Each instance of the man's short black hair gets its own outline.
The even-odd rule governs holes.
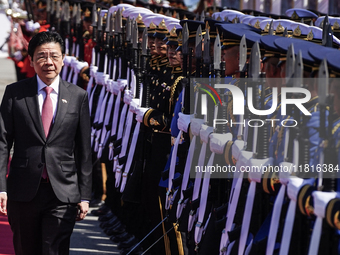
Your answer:
[[[52,42],[57,43],[59,44],[61,48],[62,54],[64,54],[64,42],[61,36],[56,32],[53,32],[49,31],[47,32],[41,32],[33,36],[29,43],[28,49],[28,53],[31,57],[33,60],[33,57],[35,50],[37,47],[46,43],[50,43]]]

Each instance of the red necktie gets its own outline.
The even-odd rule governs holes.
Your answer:
[[[50,94],[53,90],[53,88],[47,86],[43,89],[46,93],[46,97],[43,103],[41,116],[45,134],[46,138],[47,138],[51,124],[52,124],[53,116],[53,108],[52,101],[50,95]],[[47,177],[47,173],[46,166],[45,166],[43,171],[42,178],[46,179]]]
[[[43,103],[41,116],[44,129],[44,131],[47,138],[49,131],[53,118],[53,108],[52,101],[50,95],[50,94],[53,90],[53,88],[47,86],[43,89],[46,93],[46,97]]]

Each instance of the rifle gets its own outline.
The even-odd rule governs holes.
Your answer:
[[[25,6],[26,7],[28,20],[31,21],[31,19],[34,23],[35,22],[34,15],[33,16],[32,2],[28,0],[24,0]]]
[[[196,51],[195,49],[196,57],[195,55],[196,61],[196,77],[199,78],[201,73],[201,68],[202,50],[202,29],[200,25],[196,33],[195,41],[195,45]]]
[[[227,250],[230,240],[229,236],[232,229],[233,221],[234,223],[234,218],[236,213],[236,209],[240,195],[243,178],[243,172],[240,172],[239,175],[234,175],[232,183],[232,190],[231,188],[228,204],[228,209],[226,217],[227,218],[223,232],[221,236],[220,249],[220,254],[224,254]],[[237,140],[234,141],[234,148],[232,152],[235,158],[239,164],[241,163],[240,158],[242,153],[245,146],[244,137],[244,132],[243,125],[239,125],[237,136]],[[244,34],[240,42],[239,63],[239,70],[241,73],[241,77],[246,74],[247,69],[246,60],[247,53],[246,38]],[[240,120],[241,124],[244,120],[244,115],[240,115]],[[241,88],[243,87],[243,91],[247,90],[246,89],[246,83],[243,85],[241,83]],[[236,166],[239,170],[241,166],[237,164]],[[249,159],[250,159],[252,155],[250,152]],[[238,148],[238,151],[235,149]]]
[[[329,75],[328,71],[327,62],[324,58],[320,66],[318,77],[318,91],[320,110],[320,128],[319,137],[322,139],[321,146],[323,148],[320,155],[319,162],[322,167],[324,163],[325,164],[335,166],[337,165],[336,157],[337,158],[335,146],[332,132],[334,119],[334,115],[333,100],[334,95],[329,94],[328,90],[329,82]],[[320,245],[319,249],[328,253],[331,253],[332,248],[332,244],[334,232],[333,226],[328,224],[323,224],[322,232],[323,234],[320,238]],[[336,191],[336,184],[337,180],[335,171],[327,172],[328,177],[323,180],[322,173],[319,173],[318,180],[318,190],[322,189],[326,192],[332,192]],[[328,126],[326,129],[326,109],[327,105],[329,107],[328,118]]]
[[[280,218],[282,207],[287,185],[288,185],[290,173],[279,172],[279,176],[281,184],[282,184],[276,197],[275,204],[274,202],[273,210],[269,232],[266,252],[269,254],[274,252],[274,247],[276,240],[277,234]],[[284,162],[280,162],[280,166],[287,167],[287,169],[292,169],[293,165],[293,158],[294,150],[293,145],[295,137],[290,131],[291,129],[287,128],[285,132],[284,157]],[[287,53],[286,72],[286,86],[288,87],[293,84],[291,80],[293,77],[295,64],[295,60],[294,47],[292,43],[288,49]],[[274,176],[270,176],[270,182],[274,181],[273,180]],[[263,182],[266,182],[266,186],[268,186],[268,180],[263,180]],[[288,115],[292,116],[292,112]]]
[[[244,253],[249,231],[251,221],[255,219],[257,222],[255,224],[256,232],[261,223],[260,218],[253,214],[253,207],[255,199],[261,201],[260,193],[256,191],[256,185],[261,182],[262,172],[262,168],[258,171],[250,172],[247,177],[251,180],[244,209],[239,246],[239,254]],[[261,128],[262,134],[259,134],[259,123],[255,122],[249,133],[249,126],[248,128],[247,145],[245,153],[247,158],[250,150],[253,154],[252,158],[248,159],[248,162],[243,165],[258,166],[266,166],[273,163],[273,159],[269,159],[267,150],[268,146],[267,142],[268,138],[267,129],[264,127]],[[249,70],[248,74],[251,79],[253,103],[253,107],[259,108],[260,104],[258,92],[259,90],[259,78],[261,77],[260,60],[260,56],[261,56],[258,42],[255,42],[252,48],[250,59]],[[261,106],[264,110],[264,103],[265,91],[262,87]],[[252,92],[248,87],[247,93]],[[249,114],[249,119],[252,119],[252,115]],[[254,222],[252,227],[254,228]]]
[[[76,51],[76,55],[79,61],[84,61],[84,49],[83,30],[83,26],[81,18],[81,7],[79,2],[77,9],[76,20],[75,25],[76,23],[76,42],[77,46]]]
[[[141,181],[143,172],[144,160],[144,150],[145,144],[146,127],[142,124],[137,123],[135,129],[139,127],[139,132],[135,148],[139,148],[134,155],[130,155],[128,156],[136,159],[133,166],[133,170],[125,187],[122,184],[121,188],[121,192],[123,192],[122,198],[123,200],[135,203],[139,203],[141,198],[140,189],[142,183]],[[147,73],[147,67],[148,58],[150,57],[149,50],[147,47],[147,38],[148,40],[147,28],[145,28],[143,32],[141,48],[142,52],[141,61],[141,67],[143,71],[144,76],[143,87],[141,83],[137,84],[141,87],[139,88],[140,102],[140,106],[148,108],[150,104],[150,88],[149,84],[145,83],[145,77]],[[143,80],[141,76],[137,76],[139,81]]]
[[[63,9],[61,23],[61,35],[65,42],[65,54],[68,55],[69,55],[70,35],[71,31],[70,26],[70,14],[69,3],[67,2],[65,2],[63,6]],[[49,0],[47,1],[49,4]]]

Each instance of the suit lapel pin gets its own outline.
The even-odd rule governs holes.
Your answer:
[[[67,100],[63,99],[62,98],[62,103],[67,103]]]

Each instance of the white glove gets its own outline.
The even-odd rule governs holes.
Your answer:
[[[210,141],[210,148],[211,152],[213,152],[217,154],[223,154],[224,152],[225,144],[226,146],[227,142],[232,140],[232,135],[231,133],[221,134],[213,133],[209,135]]]
[[[134,113],[137,114],[137,110],[139,106],[139,99],[136,98],[131,100],[129,110]]]
[[[200,131],[201,127],[204,122],[204,119],[199,119],[193,118],[191,119],[191,123],[190,125],[191,131],[194,136],[198,136],[200,135]]]
[[[136,111],[136,120],[141,123],[143,123],[143,119],[145,112],[146,112],[150,109],[148,108],[142,107],[138,107]]]
[[[119,83],[117,83],[119,87],[119,88],[122,92],[124,90],[126,85],[127,85],[127,79],[118,79],[117,82]]]
[[[65,56],[63,61],[65,66],[70,66],[70,65],[72,61],[72,56]]]
[[[113,80],[111,79],[107,79],[106,84],[106,91],[107,91],[111,93],[113,93],[112,88],[113,84],[112,86]]]
[[[240,152],[244,149],[245,145],[245,142],[242,140],[238,140],[234,141],[234,142],[232,146],[232,156],[237,160],[238,160],[240,156]]]
[[[96,72],[97,74],[98,67],[94,66],[90,66],[90,76],[95,78],[96,76]],[[65,58],[68,57],[67,55]],[[65,59],[64,62],[65,64]]]
[[[35,22],[32,27],[33,29],[34,32],[36,29],[40,29],[40,24],[37,22]]]
[[[120,90],[119,85],[118,87],[118,82],[117,81],[113,81],[112,84],[112,90],[113,94],[118,95],[118,94]]]
[[[131,100],[133,99],[133,95],[131,90],[125,90],[124,93],[124,99],[123,99],[125,104],[130,105]]]
[[[27,21],[25,25],[26,29],[26,31],[31,32],[35,31],[34,30],[33,28],[34,24],[33,21]]]
[[[79,62],[76,57],[71,57],[71,61],[70,66],[73,68],[71,69],[75,69],[77,64],[77,62]]]
[[[191,115],[185,114],[184,114],[180,112],[178,115],[179,117],[177,121],[178,128],[182,131],[186,133],[188,132],[188,128],[190,123]]]
[[[105,85],[106,80],[108,79],[108,76],[102,72],[97,72],[96,79],[96,83],[100,85]]]
[[[88,63],[86,62],[76,61],[74,64],[74,70],[76,73],[80,73],[80,72],[83,68],[88,66]]]
[[[208,126],[206,125],[202,125],[201,128],[200,133],[200,137],[203,142],[207,144],[209,141],[209,136],[212,132],[213,134],[213,127]]]
[[[22,53],[19,49],[19,51],[17,51],[14,53],[14,57],[17,61],[21,61],[23,56],[22,57]]]

